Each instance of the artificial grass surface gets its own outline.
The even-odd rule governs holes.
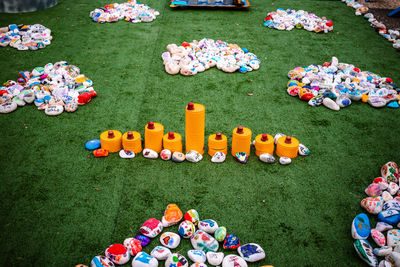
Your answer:
[[[54,39],[51,45],[40,51],[19,51],[9,47],[0,49],[0,81],[16,79],[18,72],[62,60],[78,66],[92,80],[99,96],[73,114],[64,113],[57,117],[48,117],[30,104],[10,114],[0,116],[1,188],[1,257],[3,266],[73,266],[79,263],[89,264],[93,256],[103,254],[108,245],[122,242],[126,238],[136,235],[143,222],[152,216],[160,219],[168,203],[177,203],[184,213],[194,207],[203,219],[212,218],[238,236],[243,243],[252,242],[260,244],[266,252],[266,259],[250,266],[270,265],[279,266],[358,266],[362,263],[354,251],[350,228],[353,218],[363,210],[358,205],[365,196],[363,190],[379,172],[380,167],[390,159],[400,163],[399,110],[375,109],[366,104],[357,103],[336,113],[323,107],[314,108],[286,94],[287,72],[295,67],[322,63],[337,55],[340,62],[351,63],[360,68],[387,76],[400,83],[400,54],[384,39],[375,33],[363,18],[354,16],[354,10],[339,1],[274,1],[252,0],[249,11],[196,9],[170,10],[168,1],[149,0],[144,2],[162,13],[154,22],[134,24],[123,21],[103,25],[90,22],[89,11],[111,2],[105,1],[60,0],[58,6],[42,11],[23,14],[1,14],[0,25],[41,23],[52,30]],[[150,120],[162,123],[167,131],[176,131],[184,135],[184,107],[190,100],[206,106],[206,136],[219,131],[231,137],[232,129],[239,125],[248,126],[256,134],[282,132],[296,137],[311,149],[311,156],[297,158],[288,166],[262,164],[252,153],[246,165],[238,164],[230,155],[224,164],[211,164],[208,154],[199,164],[165,162],[161,160],[149,160],[139,156],[132,160],[122,160],[116,153],[106,158],[94,159],[84,148],[84,142],[98,137],[104,130],[115,129],[122,131],[137,130],[144,135],[144,125]],[[167,44],[201,39],[205,37],[236,43],[254,53],[262,60],[259,70],[244,74],[230,74],[214,69],[190,77],[172,76],[165,73],[161,58]],[[266,14],[278,8],[302,9],[333,20],[334,32],[319,35],[301,30],[283,32],[266,28],[262,24]],[[186,255],[191,246],[189,241],[184,240],[176,250]],[[148,252],[160,243],[156,238],[144,251]],[[176,232],[177,226],[168,229]]]

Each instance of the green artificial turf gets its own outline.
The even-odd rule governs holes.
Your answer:
[[[160,219],[168,203],[176,203],[183,210],[196,209],[202,219],[212,218],[238,236],[243,243],[256,242],[266,250],[266,259],[249,266],[359,266],[362,262],[355,253],[350,230],[352,219],[362,211],[359,204],[369,183],[380,174],[380,167],[389,160],[400,162],[400,110],[375,109],[364,103],[356,103],[336,113],[323,107],[314,108],[286,93],[287,72],[295,67],[322,63],[335,56],[341,61],[389,77],[400,84],[400,55],[390,43],[376,33],[362,17],[355,16],[353,10],[340,1],[251,0],[252,7],[247,11],[211,9],[170,9],[168,0],[148,0],[143,2],[161,12],[155,22],[134,24],[123,21],[106,24],[92,23],[88,12],[111,2],[105,1],[59,0],[59,5],[43,11],[21,14],[0,14],[0,25],[40,23],[51,29],[54,37],[51,45],[39,51],[19,51],[9,47],[0,49],[0,82],[17,78],[17,72],[63,60],[80,67],[81,72],[93,80],[99,96],[73,114],[65,113],[57,117],[48,117],[30,104],[10,114],[0,116],[0,153],[0,188],[1,266],[73,266],[79,263],[89,264],[93,256],[102,254],[111,243],[122,243],[125,238],[135,236],[143,222],[152,217]],[[206,106],[206,136],[219,131],[231,137],[232,129],[239,125],[249,127],[255,135],[266,132],[273,135],[279,132],[294,136],[311,149],[311,156],[295,158],[290,166],[264,164],[258,160],[253,150],[247,165],[239,164],[230,155],[224,164],[212,164],[208,155],[198,164],[186,162],[179,164],[157,160],[149,160],[139,156],[132,160],[123,160],[115,153],[106,158],[95,158],[83,147],[86,141],[97,138],[104,130],[113,129],[123,131],[136,130],[144,134],[144,125],[150,120],[162,123],[166,131],[174,131],[184,134],[184,107],[190,100]],[[201,39],[205,37],[236,43],[254,53],[261,59],[260,69],[246,74],[237,73],[227,74],[215,68],[191,77],[167,75],[160,57],[167,44]],[[305,10],[334,20],[334,31],[327,34],[315,34],[303,30],[281,31],[266,28],[262,24],[266,14],[280,7]],[[191,247],[189,240],[183,240],[177,250],[185,255]],[[144,251],[149,253],[159,242],[157,237]]]

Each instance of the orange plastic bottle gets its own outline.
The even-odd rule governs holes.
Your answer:
[[[277,143],[276,154],[280,157],[284,157],[293,158],[297,157],[298,154],[299,142],[296,138],[288,136],[283,136],[278,139]]]
[[[164,149],[167,149],[171,151],[172,153],[177,152],[182,152],[182,138],[180,134],[178,133],[172,132],[168,132],[170,133],[165,134],[163,138],[163,145]]]
[[[250,156],[250,152],[251,140],[252,133],[250,129],[245,127],[240,126],[236,128],[234,128],[232,136],[232,146],[231,153],[234,157],[236,153],[240,152],[244,152],[249,156]]]
[[[133,131],[128,131],[122,135],[122,145],[124,150],[128,150],[132,151],[136,154],[140,153],[142,151],[142,147],[141,136],[139,132]]]
[[[194,103],[190,103],[186,106],[185,115],[185,149],[187,153],[190,150],[194,150],[200,153],[200,154],[204,154],[204,146],[205,124],[205,108],[203,105]]]
[[[211,157],[217,152],[223,152],[226,156],[227,154],[227,137],[224,135],[220,133],[216,133],[209,136],[208,141],[208,153]]]
[[[162,149],[162,141],[164,132],[164,128],[162,124],[158,123],[155,123],[150,121],[145,127],[145,144],[144,148],[152,149],[153,150],[158,153],[160,153]]]
[[[271,135],[267,134],[259,134],[261,135],[257,135],[255,139],[255,151],[257,156],[259,156],[262,154],[267,153],[271,155],[273,155],[274,151],[274,139]]]
[[[120,151],[122,147],[121,140],[122,135],[120,131],[114,130],[109,130],[104,132],[100,135],[101,147],[101,148],[106,150],[111,153]]]

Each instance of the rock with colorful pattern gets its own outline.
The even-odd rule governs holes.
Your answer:
[[[169,204],[166,209],[162,218],[162,223],[164,227],[168,227],[176,224],[182,219],[183,215],[182,211],[179,208],[176,204]]]
[[[168,258],[171,253],[170,249],[167,248],[162,246],[156,246],[151,252],[150,254],[158,260],[166,260]]]
[[[237,161],[244,164],[247,163],[248,157],[247,153],[243,152],[239,152],[235,154],[235,159],[236,157]]]
[[[398,183],[399,174],[398,171],[398,167],[396,163],[392,161],[391,161],[389,162],[388,162],[384,165],[383,165],[381,169],[381,173],[382,177],[384,177],[389,184],[391,182]]]
[[[142,248],[140,241],[134,238],[128,238],[124,240],[124,245],[128,250],[131,256],[134,256],[140,252],[141,252]]]
[[[120,244],[112,244],[114,245],[110,245],[105,251],[105,256],[115,263],[121,265],[125,264],[126,263],[130,260],[130,255],[127,249],[124,245]]]
[[[392,200],[393,200],[393,196],[387,191],[383,191],[382,195],[381,195],[384,201],[386,202]]]
[[[221,264],[224,258],[224,253],[222,252],[207,252],[206,254],[207,260],[210,265],[217,266]]]
[[[140,241],[142,247],[143,247],[147,246],[150,242],[150,238],[146,236],[142,235],[138,235],[134,238]]]
[[[248,266],[245,260],[241,257],[237,255],[234,255],[230,254],[232,255],[228,255],[223,259],[222,266],[223,267],[246,267]]]
[[[370,197],[364,198],[361,202],[361,207],[362,207],[372,214],[377,214],[382,211],[382,207],[384,203],[383,200],[384,199],[380,196],[378,197]]]
[[[158,260],[154,257],[150,255],[145,252],[139,252],[132,261],[132,267],[157,267],[158,265]]]
[[[378,219],[379,221],[387,223],[394,226],[398,224],[400,221],[400,212],[396,210],[385,210],[387,211],[383,211],[378,214]]]
[[[351,230],[352,236],[355,239],[367,239],[370,234],[371,230],[370,224],[368,216],[364,213],[361,213],[356,216],[353,221]]]
[[[95,256],[92,260],[90,266],[91,267],[115,267],[114,263],[111,260],[104,256]]]
[[[389,186],[388,186],[387,190],[391,195],[395,195],[397,193],[399,189],[399,185],[398,185],[396,181],[396,183],[394,182],[389,182]]]
[[[356,240],[354,243],[354,247],[356,251],[360,258],[370,266],[374,266],[375,267],[378,265],[378,261],[376,257],[373,253],[373,249],[369,243],[365,240]]]
[[[154,218],[150,218],[141,226],[140,231],[142,234],[148,237],[153,238],[157,236],[158,234],[162,232],[163,228],[163,227],[162,223],[158,220]]]
[[[385,178],[381,177],[378,177],[374,179],[373,182],[373,183],[377,183],[380,186],[382,190],[386,190],[388,188],[388,184]]]
[[[376,256],[384,257],[388,255],[392,252],[393,248],[389,246],[384,246],[379,248],[375,248],[374,247],[373,252]]]
[[[391,247],[396,247],[394,246],[400,245],[400,230],[398,229],[392,229],[387,232],[387,245]]]
[[[380,260],[378,267],[395,267],[394,263],[390,262],[392,261],[386,260],[382,260],[381,262]]]
[[[382,190],[380,186],[378,184],[374,183],[370,184],[365,190],[365,192],[368,196],[372,197],[376,197],[381,195],[382,194]]]
[[[385,237],[381,232],[376,229],[371,229],[371,236],[372,238],[378,246],[382,247],[385,246],[386,242],[386,238]]]
[[[225,238],[223,244],[223,248],[226,249],[238,249],[236,248],[240,247],[240,241],[238,237],[236,235],[232,234],[228,234]]]
[[[211,236],[209,234],[202,230],[197,230],[195,234],[191,237],[191,243],[194,249],[199,250],[201,250],[205,252],[212,251],[214,252],[218,250],[219,246],[219,243]]]
[[[225,237],[226,237],[227,231],[226,227],[222,226],[221,227],[217,227],[219,228],[215,231],[214,236],[217,241],[220,242],[224,241]]]
[[[160,237],[160,241],[162,245],[168,248],[173,249],[179,246],[180,240],[181,240],[180,236],[174,233],[170,232],[164,232]]]
[[[182,222],[181,222],[179,226],[178,231],[179,235],[183,237],[184,238],[190,238],[195,232],[195,227],[193,223],[190,221],[186,220]]]
[[[135,153],[134,152],[130,150],[126,150],[122,149],[121,151],[120,149],[119,155],[121,158],[130,159],[135,157]]]
[[[193,263],[190,267],[206,267],[208,266],[204,263],[196,262],[197,263]]]
[[[191,209],[187,211],[184,216],[184,220],[190,221],[191,222],[195,225],[197,225],[200,219],[199,220],[199,215],[197,211],[193,209]]]
[[[248,262],[254,262],[259,261],[265,258],[265,253],[261,246],[255,243],[249,243],[239,247],[237,250],[239,255],[243,258]]]
[[[176,253],[172,253],[167,259],[165,263],[165,267],[188,267],[188,261],[183,255]]]
[[[196,163],[202,160],[203,156],[198,152],[194,150],[191,150],[187,152],[185,156],[187,161],[191,162]]]
[[[188,256],[191,261],[198,263],[204,263],[206,260],[206,255],[204,251],[200,250],[189,250],[188,252]]]
[[[388,210],[395,210],[400,211],[400,204],[399,202],[394,200],[390,200],[390,201],[385,202],[382,208],[383,211]]]
[[[386,259],[394,264],[395,267],[400,266],[400,253],[398,252],[392,251],[386,258]]]
[[[198,225],[199,229],[205,231],[206,233],[213,234],[215,232],[218,227],[218,225],[216,221],[211,219],[207,219],[205,220],[201,220]]]

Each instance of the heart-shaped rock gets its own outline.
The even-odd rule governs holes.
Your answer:
[[[180,236],[174,233],[170,232],[164,232],[160,237],[160,241],[162,245],[166,247],[171,249],[175,249],[180,244],[180,240],[181,240]]]

